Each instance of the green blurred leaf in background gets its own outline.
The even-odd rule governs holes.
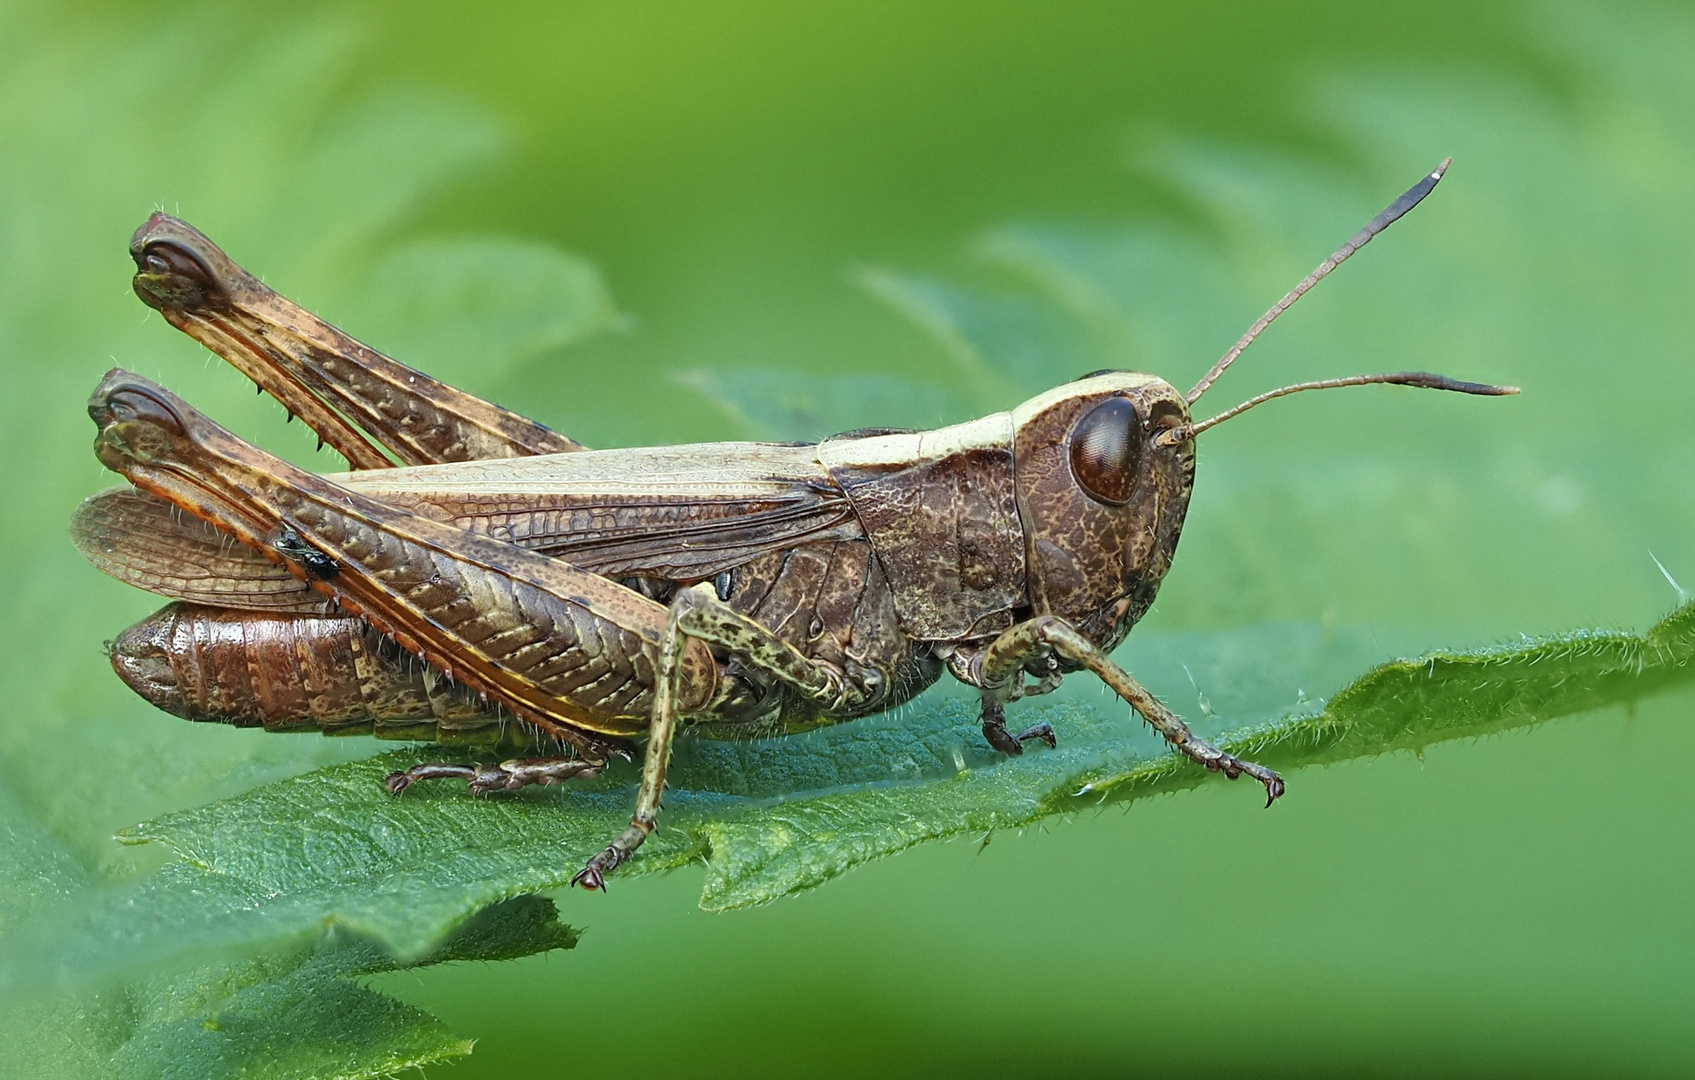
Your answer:
[[[1695,264],[1695,22],[1678,7],[1438,3],[1414,15],[1357,4],[1103,9],[918,5],[431,6],[370,3],[297,9],[0,5],[0,192],[10,213],[0,276],[0,442],[10,466],[1,525],[1,828],[11,873],[0,891],[9,1069],[26,1076],[378,1076],[476,1051],[453,1075],[1124,1072],[1688,1072],[1691,981],[1689,785],[1689,609],[1657,622],[1695,576],[1695,369],[1688,362]],[[504,799],[382,797],[372,778],[417,752],[189,725],[151,712],[106,673],[99,643],[156,605],[83,566],[63,536],[71,507],[103,484],[82,400],[113,362],[159,378],[241,433],[316,468],[336,468],[271,406],[129,297],[124,240],[153,207],[183,214],[281,290],[404,359],[597,445],[816,436],[853,427],[965,420],[1097,367],[1136,367],[1187,386],[1260,310],[1421,171],[1451,153],[1457,162],[1438,194],[1282,320],[1209,397],[1222,407],[1280,382],[1370,370],[1427,369],[1526,387],[1505,403],[1372,389],[1278,403],[1206,436],[1184,545],[1158,605],[1119,656],[1182,712],[1282,766],[1419,750],[1295,775],[1275,812],[1224,782],[1118,814],[1093,809],[1199,783],[1118,708],[1076,679],[1051,706],[1061,751],[995,763],[946,689],[887,717],[765,745],[686,744],[658,843],[610,896],[557,895],[568,929],[545,899],[627,809],[629,776]],[[716,916],[788,895],[925,840],[949,838],[795,899]]]

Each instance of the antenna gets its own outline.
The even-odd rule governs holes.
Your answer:
[[[1290,385],[1263,393],[1206,420],[1177,426],[1159,434],[1155,440],[1159,445],[1169,446],[1194,437],[1203,431],[1232,418],[1266,401],[1304,391],[1374,384],[1390,384],[1451,391],[1484,396],[1505,396],[1520,393],[1517,387],[1466,382],[1427,372],[1401,372],[1370,375],[1362,375],[1314,381]]]
[[[1236,343],[1222,356],[1186,396],[1187,403],[1193,404],[1258,336],[1266,328],[1316,284],[1368,242],[1424,199],[1436,186],[1451,163],[1451,157],[1445,159],[1430,173],[1394,201],[1260,317]],[[1277,396],[1285,392],[1294,392],[1294,387],[1272,394]]]

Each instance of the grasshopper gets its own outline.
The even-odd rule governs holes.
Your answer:
[[[1197,435],[1269,399],[1301,391],[1380,382],[1493,396],[1517,391],[1416,372],[1321,380],[1284,387],[1197,422],[1190,408],[1245,348],[1301,295],[1434,189],[1447,161],[1389,206],[1260,318],[1187,395],[1148,373],[1097,371],[995,415],[933,431],[863,430],[803,445],[739,442],[597,451],[431,378],[363,345],[271,291],[185,222],[157,213],[131,240],[139,298],[250,377],[353,466],[345,474],[310,474],[240,440],[158,385],[119,369],[108,373],[89,401],[99,459],[134,485],[90,498],[75,515],[73,538],[99,568],[177,601],[111,645],[114,669],[153,703],[194,719],[465,742],[517,729],[552,738],[555,753],[486,765],[422,764],[386,778],[394,795],[427,778],[460,778],[476,793],[590,776],[647,737],[633,821],[573,879],[595,890],[655,829],[670,751],[682,727],[721,738],[781,734],[887,711],[949,674],[980,692],[982,732],[993,749],[1016,756],[1033,740],[1058,745],[1049,724],[1008,731],[1005,704],[1054,689],[1068,672],[1091,671],[1185,756],[1232,779],[1251,775],[1273,803],[1285,790],[1277,773],[1211,746],[1108,656],[1149,607],[1171,563],[1193,486]]]

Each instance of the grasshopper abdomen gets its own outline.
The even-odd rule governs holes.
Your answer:
[[[178,602],[167,606],[128,629],[107,647],[113,668],[126,684],[159,709],[184,719],[279,731],[321,731],[326,734],[370,734],[380,738],[484,745],[533,744],[534,740],[459,684],[409,654],[357,618],[261,613]]]

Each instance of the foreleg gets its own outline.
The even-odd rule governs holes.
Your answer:
[[[1110,660],[1102,651],[1060,617],[1043,615],[1007,630],[985,650],[979,671],[979,684],[985,692],[985,734],[989,729],[989,703],[993,702],[996,709],[1028,663],[1049,652],[1089,670],[1131,706],[1179,752],[1212,771],[1222,772],[1232,780],[1246,773],[1266,786],[1268,806],[1284,793],[1284,782],[1276,773],[1257,764],[1236,758],[1195,735],[1186,724],[1128,673]]]

